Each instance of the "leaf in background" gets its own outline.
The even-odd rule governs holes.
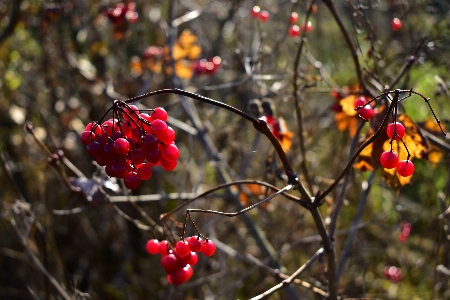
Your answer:
[[[356,133],[358,122],[358,118],[357,113],[355,109],[354,104],[356,97],[355,95],[351,95],[346,97],[339,100],[339,104],[340,110],[336,112],[335,116],[335,120],[337,127],[340,131],[345,131],[347,130],[352,138]]]
[[[273,192],[271,192],[267,191],[267,188],[261,185],[257,184],[245,184],[241,185],[241,191],[239,194],[239,199],[240,203],[244,206],[248,206],[251,205],[250,198],[255,197],[260,201],[269,196],[273,194]],[[267,207],[268,203],[268,202],[261,204],[261,208],[265,209]]]

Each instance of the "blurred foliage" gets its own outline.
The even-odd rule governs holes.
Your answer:
[[[111,195],[126,195],[121,184],[108,179],[88,156],[78,137],[88,122],[101,119],[114,101],[165,88],[179,87],[228,104],[249,113],[251,100],[272,99],[275,116],[284,120],[291,133],[288,157],[304,181],[292,81],[294,62],[300,39],[288,36],[290,12],[299,12],[299,25],[306,21],[307,1],[257,1],[260,6],[270,12],[270,19],[263,23],[248,15],[255,1],[210,1],[206,0],[160,1],[136,0],[137,22],[126,20],[113,24],[104,12],[118,3],[113,1],[72,1],[7,0],[0,2],[0,146],[2,167],[0,171],[0,192],[3,202],[0,226],[0,299],[30,299],[33,292],[41,299],[56,299],[62,297],[31,258],[28,248],[40,261],[50,275],[74,297],[98,299],[236,299],[259,295],[279,282],[273,275],[242,258],[244,254],[250,254],[271,266],[277,266],[290,275],[322,246],[309,212],[280,196],[247,214],[277,254],[277,265],[268,258],[245,219],[193,213],[193,218],[203,234],[227,244],[209,259],[201,258],[190,281],[178,287],[168,285],[158,257],[145,253],[145,242],[151,238],[164,239],[160,233],[141,229],[118,214],[110,203],[90,203],[78,193],[71,192],[58,172],[57,164],[24,128],[26,123],[32,124],[37,138],[53,153],[63,150],[62,168],[69,178],[80,176],[63,159],[68,160],[87,177],[109,184]],[[449,215],[440,216],[449,206],[449,144],[442,134],[419,123],[434,118],[421,97],[412,96],[398,108],[418,124],[430,147],[441,154],[438,161],[414,160],[416,169],[410,183],[400,188],[389,187],[382,178],[382,170],[376,169],[373,182],[368,171],[352,170],[335,236],[337,265],[341,260],[364,190],[370,185],[370,192],[339,283],[339,295],[352,298],[413,299],[450,299],[450,269]],[[449,129],[450,39],[450,4],[445,0],[401,1],[350,1],[335,3],[352,42],[356,47],[367,87],[376,95],[392,82],[425,37],[426,41],[417,53],[416,61],[394,88],[411,89],[431,98],[431,104],[438,117]],[[163,200],[136,203],[149,216],[145,219],[135,205],[128,202],[116,203],[118,209],[130,217],[146,224],[179,205],[183,200],[164,200],[169,193],[200,193],[225,182],[218,169],[226,169],[231,179],[252,179],[266,181],[281,188],[285,185],[282,167],[268,141],[247,122],[225,110],[198,102],[194,104],[204,128],[196,128],[180,97],[166,94],[141,100],[139,105],[150,107],[163,106],[169,113],[181,153],[177,170],[169,173],[155,167],[153,177],[132,194],[163,196]],[[318,0],[311,18],[313,29],[303,37],[305,42],[298,71],[307,165],[315,192],[326,189],[347,163],[352,139],[347,132],[338,130],[332,92],[337,90],[347,97],[353,97],[349,90],[358,82],[351,54],[341,32],[324,4]],[[222,190],[193,203],[189,207],[231,212],[238,210],[239,198]],[[326,290],[326,258],[321,258],[299,278]],[[195,46],[181,59],[173,62],[169,55],[184,53],[178,37],[191,31]],[[337,186],[320,209],[327,226],[341,185]],[[264,192],[241,189],[238,194],[244,206],[262,200]],[[220,66],[212,72],[198,72],[197,65],[202,58],[209,62],[215,55],[221,58]],[[401,268],[403,279],[394,284],[382,276],[385,265]],[[308,299],[322,299],[309,289],[292,284],[292,291]],[[211,156],[202,136],[210,138],[220,154],[221,161]],[[407,241],[398,241],[402,222],[413,224]],[[392,31],[390,22],[395,16],[403,20],[402,30]],[[283,289],[269,299],[289,299],[289,293]],[[11,219],[25,238],[27,248],[23,247]],[[172,217],[180,223],[185,219],[181,210]],[[362,141],[371,126],[366,125],[358,137]],[[185,74],[180,80],[170,70]],[[188,234],[195,232],[189,223]],[[68,214],[60,212],[81,208]],[[264,115],[257,109],[255,117]]]

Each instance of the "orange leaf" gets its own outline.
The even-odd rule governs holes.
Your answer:
[[[260,201],[267,197],[273,194],[273,192],[267,190],[267,188],[261,185],[257,184],[244,184],[242,185],[241,186],[241,191],[239,195],[239,197],[240,203],[244,206],[249,206],[250,204],[250,198],[253,197],[257,197],[259,202]],[[267,202],[262,204],[261,205],[262,208],[266,208],[268,203]]]

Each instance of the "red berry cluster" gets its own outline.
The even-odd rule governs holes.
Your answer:
[[[205,74],[212,75],[216,73],[217,72],[221,65],[222,59],[218,56],[214,56],[211,60],[203,59],[200,60],[195,64],[194,71],[197,75]]]
[[[391,151],[386,151],[381,154],[380,158],[380,162],[383,167],[387,169],[397,168],[397,172],[400,176],[407,177],[413,174],[414,170],[414,165],[409,159],[400,161],[396,152],[391,149]],[[393,123],[389,124],[386,131],[388,136],[391,140],[401,140],[405,133],[405,128],[402,124],[398,122]]]
[[[357,110],[360,117],[367,121],[368,120],[372,118],[374,116],[375,112],[373,108],[370,104],[367,104],[367,98],[364,96],[360,96],[355,99],[354,106],[356,110]]]
[[[301,27],[297,25],[296,24],[298,20],[298,15],[296,12],[292,12],[290,16],[289,23],[293,25],[289,27],[289,35],[292,37],[296,37],[300,35],[300,31],[309,32],[312,30],[312,24],[309,20],[306,24],[302,24]]]
[[[125,186],[130,189],[138,188],[142,180],[148,180],[152,175],[152,167],[159,165],[167,171],[171,171],[176,167],[179,151],[174,142],[175,138],[175,131],[166,123],[168,116],[167,112],[161,107],[150,110],[150,115],[140,111],[135,105],[129,105],[124,102],[116,102],[114,108],[115,117],[106,121],[89,123],[81,135],[81,142],[86,145],[87,153],[101,166],[105,166],[105,170],[108,176],[124,179]],[[122,110],[122,121],[117,110]]]
[[[149,240],[146,245],[146,250],[151,254],[161,254],[161,260],[160,262],[166,273],[168,282],[174,285],[179,285],[185,282],[191,278],[193,274],[193,270],[192,268],[198,261],[198,257],[197,252],[201,252],[206,256],[212,256],[217,248],[211,240],[204,240],[197,236],[192,236],[186,239],[182,239],[176,243],[175,249],[171,249],[167,241],[166,240],[160,241],[156,239]]]
[[[394,266],[390,266],[388,265],[384,268],[384,272],[383,273],[385,278],[389,279],[392,283],[398,283],[402,278],[402,276],[401,269]]]
[[[122,22],[122,21],[126,19],[128,21],[132,23],[136,22],[138,18],[138,14],[135,10],[136,6],[134,2],[131,2],[127,4],[121,3],[117,3],[114,7],[106,9],[105,13],[108,18],[113,24],[117,24]]]
[[[399,235],[398,240],[402,243],[406,241],[411,232],[412,225],[410,223],[406,222],[402,222],[401,225],[401,231]]]
[[[268,11],[264,10],[260,10],[262,9],[258,6],[253,6],[251,10],[251,14],[253,18],[258,18],[261,22],[265,22],[269,20],[270,15]]]

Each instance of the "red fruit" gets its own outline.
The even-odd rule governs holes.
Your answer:
[[[292,25],[294,26],[290,27],[289,31],[289,35],[293,37],[296,37],[300,35],[300,27],[297,25]]]
[[[309,32],[312,30],[312,24],[309,20],[308,23],[304,24],[302,24],[301,29],[302,31]]]
[[[160,141],[164,143],[165,144],[169,144],[173,142],[175,140],[176,134],[172,127],[169,126],[165,135],[160,137]]]
[[[191,236],[191,237],[187,239],[189,247],[192,252],[199,252],[201,251],[203,247],[202,243],[202,239],[199,237],[195,236]]]
[[[251,10],[251,15],[255,18],[257,18],[259,15],[261,10],[259,6],[254,6]]]
[[[188,242],[185,240],[179,240],[176,245],[176,249],[175,249],[177,253],[180,257],[184,257],[191,253],[191,251]]]
[[[394,140],[398,140],[404,136],[405,132],[405,128],[401,123],[397,122],[393,123],[392,123],[387,126],[387,134],[390,139],[391,139],[395,136]]]
[[[80,138],[82,143],[87,146],[88,145],[93,141],[97,140],[96,139],[96,134],[90,131],[85,131],[81,134]]]
[[[404,242],[406,241],[408,236],[407,236],[402,233],[400,233],[398,238],[399,242],[403,243]]]
[[[373,109],[370,105],[371,104],[368,104],[363,107],[364,108],[359,108],[358,111],[359,116],[365,120],[370,120],[368,119],[372,118],[375,113]]]
[[[90,156],[95,159],[96,158],[101,154],[102,154],[102,149],[100,143],[93,141],[89,145],[88,144],[86,149],[89,155]]]
[[[163,121],[166,122],[168,118],[168,114],[163,108],[159,107],[158,107],[154,109],[154,110],[151,114],[151,120],[156,120],[158,119]]]
[[[179,156],[179,151],[175,144],[168,144],[164,146],[161,146],[160,148],[162,156],[162,157],[168,160],[177,160]]]
[[[292,12],[290,16],[289,23],[291,24],[295,24],[298,20],[299,17],[297,13],[296,12]]]
[[[157,149],[158,149],[158,140],[155,136],[151,134],[147,134],[141,139],[141,143],[140,143],[142,150],[147,151],[151,151]]]
[[[367,102],[367,100],[365,96],[360,96],[356,98],[354,102],[354,107],[356,108],[364,106]]]
[[[169,160],[163,157],[160,160],[161,167],[165,170],[167,171],[171,171],[175,169],[177,165],[177,160]]]
[[[133,190],[139,187],[141,180],[138,174],[134,172],[129,172],[131,173],[126,174],[124,178],[124,183],[127,188]]]
[[[138,148],[137,148],[130,151],[130,159],[135,166],[142,164],[145,160],[145,156],[142,150]]]
[[[167,273],[169,274],[177,270],[179,263],[180,262],[177,256],[173,253],[168,253],[168,254],[161,257],[161,264]]]
[[[136,114],[140,111],[139,110],[137,106],[133,105],[129,105],[129,108],[127,107],[124,108],[122,113],[122,117],[127,121],[131,118],[130,117],[134,120],[138,119],[137,118]]]
[[[152,170],[151,165],[150,165],[146,163],[142,163],[142,164],[137,165],[136,173],[138,174],[141,180],[148,180],[152,175]]]
[[[189,264],[183,267],[184,268],[177,269],[174,275],[177,279],[178,281],[185,282],[191,278],[193,274],[193,270],[191,266]]]
[[[160,242],[156,239],[150,239],[146,244],[146,250],[151,254],[155,254],[159,253],[158,247],[159,243]]]
[[[162,158],[160,149],[158,148],[154,149],[156,150],[147,151],[146,155],[147,163],[151,164],[153,166],[159,165],[160,163],[161,158]]]
[[[191,252],[191,253],[182,258],[183,263],[188,264],[192,266],[196,265],[198,261],[198,257],[197,253],[193,252]]]
[[[413,174],[414,170],[414,166],[412,162],[408,160],[403,160],[399,162],[398,163],[397,168],[397,172],[400,176],[407,177]]]
[[[168,126],[164,121],[157,119],[151,122],[151,134],[152,134],[158,138],[165,135],[168,129]]]
[[[259,18],[261,22],[265,22],[269,20],[269,15],[270,15],[268,11],[264,10],[260,12],[259,17]]]
[[[160,241],[158,245],[158,252],[162,255],[167,255],[168,253],[168,244],[167,240],[162,240],[164,241]]]
[[[402,27],[402,21],[398,18],[394,18],[392,21],[392,29],[393,31],[397,31],[401,29]]]
[[[387,169],[391,169],[396,167],[398,163],[398,155],[394,152],[388,151],[386,151],[382,153],[380,157],[380,162],[383,167]]]
[[[113,145],[113,149],[116,154],[121,155],[125,155],[129,152],[130,148],[130,144],[127,139],[121,138],[117,138],[119,139],[116,139]]]
[[[117,124],[118,122],[118,120],[109,119],[101,124],[103,130],[107,135],[107,136],[111,137],[115,132],[119,131],[119,128]]]
[[[214,253],[216,249],[216,245],[210,240],[206,240],[208,241],[203,241],[203,245],[202,252],[205,256],[212,256]]]

